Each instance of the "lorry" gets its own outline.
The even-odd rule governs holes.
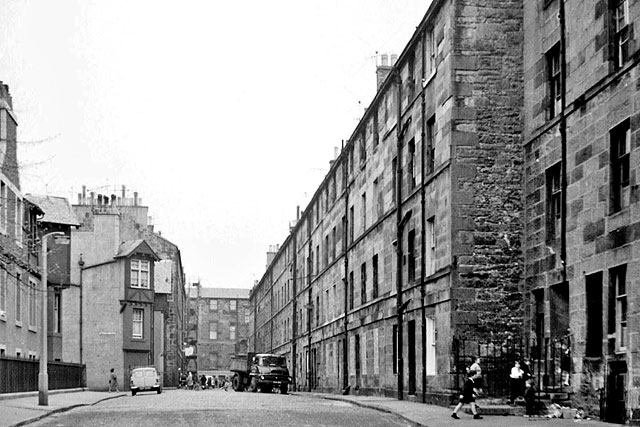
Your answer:
[[[288,370],[285,357],[274,354],[264,353],[250,353],[237,355],[231,359],[231,371],[233,372],[232,387],[237,393],[246,390],[253,392],[260,390],[262,392],[268,392],[278,388],[281,394],[287,394],[289,385],[293,382]]]

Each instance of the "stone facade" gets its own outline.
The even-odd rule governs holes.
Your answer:
[[[519,330],[522,314],[519,280],[521,275],[520,231],[522,226],[521,151],[523,73],[522,68],[522,1],[471,1],[435,0],[431,6],[324,179],[251,294],[251,305],[254,309],[249,347],[253,351],[274,351],[287,357],[298,389],[340,390],[350,386],[351,392],[396,395],[400,386],[405,395],[444,396],[455,386],[450,375],[453,365],[452,342],[453,337],[504,336]],[[400,325],[398,311],[403,313]]]
[[[13,102],[7,85],[0,81],[0,357],[8,357],[36,359],[41,357],[41,285],[38,254],[40,246],[35,243],[40,230],[36,224],[37,215],[43,214],[41,210],[25,199],[21,191],[17,152],[17,119],[13,111]]]
[[[525,266],[524,297],[528,301],[524,328],[535,342],[553,340],[566,335],[571,338],[571,377],[569,390],[576,405],[584,406],[588,413],[612,422],[639,418],[640,374],[638,367],[640,302],[638,298],[640,254],[638,170],[640,153],[638,149],[639,99],[638,39],[633,29],[640,15],[640,3],[633,1],[602,1],[562,2],[555,0],[525,2],[525,36],[524,57],[525,79],[525,197],[526,201],[524,239]]]
[[[232,355],[247,353],[247,342],[249,331],[250,310],[249,305],[249,289],[233,288],[209,288],[196,284],[190,288],[194,291],[189,296],[189,303],[193,314],[190,318],[190,331],[189,338],[192,343],[196,344],[197,368],[198,373],[206,372],[216,375],[229,375]]]

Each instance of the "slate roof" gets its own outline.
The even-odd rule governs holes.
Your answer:
[[[230,299],[249,299],[250,289],[240,288],[212,288],[202,287],[200,291],[200,298]],[[192,298],[195,298],[197,294],[192,293]]]
[[[78,226],[80,225],[69,203],[66,198],[46,195],[46,196],[28,194],[24,196],[28,201],[37,206],[44,212],[44,216],[41,218],[41,222],[74,226]]]
[[[119,248],[117,253],[114,258],[126,257],[130,255],[135,252],[138,247],[143,244],[147,246],[150,252],[154,255],[157,260],[161,260],[160,259],[147,242],[143,239],[138,239],[122,242]]]

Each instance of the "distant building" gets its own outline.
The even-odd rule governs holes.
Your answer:
[[[249,304],[249,289],[235,288],[208,288],[197,285],[190,287],[194,291],[189,296],[193,324],[190,322],[190,341],[196,343],[197,371],[206,371],[218,374],[224,374],[229,372],[231,360],[231,356],[240,353],[246,353],[249,328],[250,311]]]

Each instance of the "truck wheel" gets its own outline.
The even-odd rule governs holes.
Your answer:
[[[254,393],[257,392],[258,386],[256,377],[252,377],[251,380],[249,388],[249,391],[254,392]]]
[[[134,390],[131,391],[133,397],[134,396],[136,395],[136,391]]]
[[[236,392],[240,392],[244,391],[244,385],[241,380],[239,376],[239,375],[236,374],[233,378],[232,382],[232,386],[233,388]]]
[[[261,388],[261,392],[266,393],[271,393],[272,391],[272,386],[264,386]]]
[[[283,394],[288,394],[288,385],[284,384],[280,386],[280,393]]]

